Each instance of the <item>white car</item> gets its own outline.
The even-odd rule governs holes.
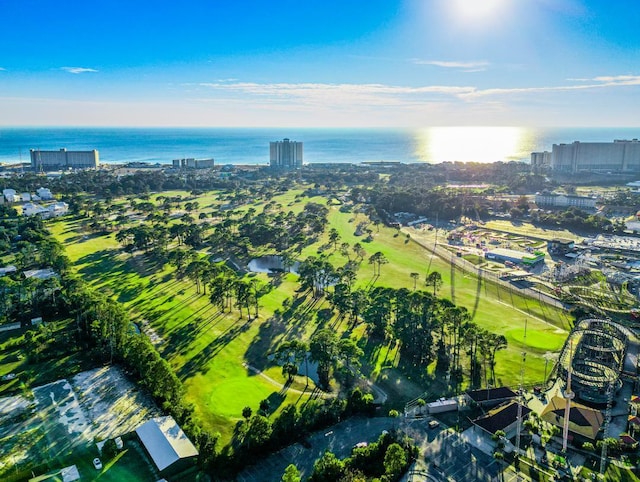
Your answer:
[[[114,440],[116,448],[116,449],[121,450],[123,449],[123,441],[121,437],[116,437]]]
[[[96,470],[102,470],[103,467],[102,464],[101,460],[97,457],[93,459],[93,464]]]

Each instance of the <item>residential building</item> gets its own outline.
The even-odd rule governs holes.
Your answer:
[[[273,168],[287,170],[292,170],[301,168],[303,163],[303,143],[301,142],[291,141],[286,138],[281,141],[270,142],[270,167]]]
[[[174,159],[172,162],[174,168],[179,169],[187,168],[188,169],[206,169],[214,167],[214,158],[206,159],[184,158],[182,159]]]
[[[40,215],[42,216],[49,211],[39,204],[31,202],[22,205],[22,215],[29,217],[36,215]]]
[[[87,151],[71,151],[64,148],[57,151],[45,151],[30,149],[31,163],[31,168],[35,171],[39,172],[72,169],[76,169],[97,168],[99,164],[99,155],[97,150]]]
[[[64,215],[68,213],[69,207],[66,202],[57,202],[52,204],[47,207],[48,213],[48,217],[56,217]]]
[[[27,217],[37,215],[41,216],[44,219],[61,216],[68,213],[68,204],[64,202],[58,202],[48,205],[46,208],[39,204],[32,202],[22,205],[22,214]]]
[[[533,172],[539,173],[548,170],[551,166],[551,159],[552,153],[548,151],[541,152],[531,152],[531,165]]]
[[[576,141],[570,144],[554,144],[552,148],[551,161],[551,168],[553,172],[564,173],[593,172],[602,172],[607,173],[611,172],[624,173],[640,172],[640,142],[637,138],[630,140],[615,140],[611,142],[582,142]]]
[[[12,203],[20,201],[20,197],[15,190],[11,189],[3,189],[2,193],[4,197],[7,201],[8,203]]]
[[[583,209],[594,209],[596,205],[596,198],[594,197],[581,196],[546,192],[536,193],[535,200],[536,205],[540,207],[577,207]]]
[[[52,192],[51,192],[49,188],[45,188],[41,187],[36,190],[36,192],[38,196],[41,200],[52,200],[53,198]]]

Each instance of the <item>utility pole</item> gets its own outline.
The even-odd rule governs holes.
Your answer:
[[[567,386],[563,394],[564,399],[565,397],[565,410],[564,414],[563,435],[563,441],[562,452],[566,454],[567,447],[569,427],[570,415],[570,409],[571,401],[575,396],[571,389],[572,369],[572,359],[573,355],[572,342],[571,340],[570,347],[568,366],[568,373]]]
[[[522,363],[520,377],[520,382],[518,392],[517,420],[516,435],[516,455],[519,459],[520,455],[521,427],[522,421],[522,408],[524,401],[524,390],[523,386],[524,380],[525,363],[526,359],[526,352],[522,352]]]

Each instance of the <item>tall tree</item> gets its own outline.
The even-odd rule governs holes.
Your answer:
[[[381,265],[389,263],[383,252],[378,251],[372,255],[369,259],[369,264],[372,264],[374,267],[374,276],[380,276]]]
[[[281,479],[282,482],[299,482],[302,480],[299,472],[297,468],[294,464],[289,464],[286,468],[284,473]]]
[[[311,360],[317,362],[318,366],[317,371],[320,386],[326,389],[329,389],[331,369],[334,363],[337,352],[337,335],[333,330],[327,329],[322,329],[312,335],[309,346]]]
[[[426,285],[432,287],[434,296],[436,295],[438,290],[442,285],[443,283],[441,274],[437,271],[433,271],[427,275],[425,281]]]
[[[414,284],[413,285],[413,290],[415,291],[417,287],[417,282],[420,276],[420,274],[416,272],[412,272],[411,271],[410,276],[413,280]]]

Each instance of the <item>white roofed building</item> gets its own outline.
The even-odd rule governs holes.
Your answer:
[[[48,210],[42,206],[36,203],[30,202],[22,205],[22,211],[23,215],[28,217],[36,215],[44,216],[48,216]]]
[[[53,198],[52,192],[51,192],[49,188],[48,188],[41,187],[36,190],[36,192],[38,196],[41,200],[52,200]]]
[[[68,213],[68,204],[64,202],[57,202],[48,206],[48,217],[56,217],[64,215]]]
[[[136,432],[145,449],[153,461],[157,469],[162,475],[178,473],[193,466],[198,453],[196,448],[171,416],[152,418],[139,427]]]
[[[7,202],[11,203],[16,202],[20,200],[20,196],[18,195],[17,194],[15,190],[11,189],[3,189],[2,193],[7,201]]]

